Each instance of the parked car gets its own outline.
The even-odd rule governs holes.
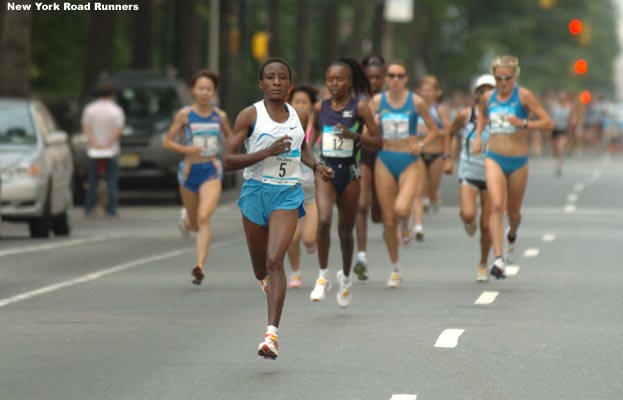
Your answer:
[[[43,238],[48,237],[51,230],[57,236],[68,236],[71,230],[69,212],[73,206],[72,191],[73,161],[67,133],[58,129],[56,124],[46,107],[37,100],[0,98],[0,215],[3,221],[28,223],[31,237]]]

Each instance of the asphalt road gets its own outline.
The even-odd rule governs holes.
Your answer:
[[[370,281],[355,284],[351,308],[338,308],[333,290],[324,303],[312,303],[308,297],[318,270],[316,257],[303,254],[303,289],[289,289],[280,331],[280,355],[277,361],[260,360],[255,351],[266,326],[266,302],[252,274],[238,210],[232,202],[237,192],[228,191],[213,220],[214,240],[203,287],[193,287],[189,273],[194,264],[193,241],[180,239],[176,226],[179,208],[175,203],[121,207],[121,219],[83,219],[80,210],[73,212],[74,233],[68,239],[30,240],[25,226],[3,224],[0,242],[0,399],[351,399],[597,399],[623,398],[623,270],[619,257],[623,241],[623,158],[587,158],[568,160],[562,178],[555,178],[553,160],[533,159],[521,226],[516,274],[503,281],[476,283],[477,239],[467,237],[458,218],[456,177],[445,177],[442,190],[443,206],[439,214],[425,216],[426,241],[401,250],[405,281],[396,291],[384,287],[390,271],[379,225],[372,226],[369,243]],[[331,265],[339,265],[338,241],[334,232]]]

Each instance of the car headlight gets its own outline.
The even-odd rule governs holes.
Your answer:
[[[6,169],[2,171],[0,177],[4,182],[9,181],[15,179],[20,179],[39,176],[41,173],[41,168],[37,165],[33,163],[21,163]]]

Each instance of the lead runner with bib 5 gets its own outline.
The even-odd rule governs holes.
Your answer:
[[[267,297],[268,309],[268,326],[263,340],[258,346],[258,355],[275,360],[278,355],[278,329],[286,293],[286,275],[284,269],[284,258],[296,228],[298,219],[304,215],[304,196],[301,184],[301,162],[311,168],[317,176],[330,180],[333,176],[332,170],[316,161],[305,141],[305,132],[303,128],[308,122],[308,116],[286,103],[288,92],[292,86],[292,74],[290,66],[280,58],[270,58],[259,67],[259,87],[263,93],[263,99],[241,111],[237,117],[232,138],[229,143],[229,153],[224,159],[224,170],[234,170],[244,168],[244,179],[238,204],[241,210],[244,230],[255,276]],[[247,154],[238,154],[244,141]]]

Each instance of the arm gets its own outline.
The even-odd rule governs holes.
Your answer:
[[[179,143],[175,138],[187,123],[189,110],[181,109],[176,115],[171,125],[163,142],[163,147],[168,150],[177,152],[186,155],[199,155],[203,148],[196,146],[187,146]]]
[[[487,103],[489,99],[491,94],[489,92],[480,98],[478,105],[478,115],[475,136],[473,141],[472,150],[474,154],[480,153],[482,145],[481,135],[485,128],[488,122],[487,111]]]
[[[319,129],[318,114],[319,116],[321,102],[317,102],[314,106],[314,111],[309,118],[308,127],[311,126],[310,145],[309,143],[310,148],[313,148],[317,142],[320,134]]]
[[[442,126],[440,133],[443,137],[444,141],[444,155],[449,155],[452,141],[452,135],[450,135],[450,130],[452,123],[450,120],[449,112],[446,106],[442,104],[438,106],[438,111]]]
[[[362,117],[364,124],[364,129],[361,138],[361,144],[369,148],[376,150],[380,150],[383,146],[383,142],[378,125],[375,121],[373,112],[369,102],[366,100],[361,100],[358,105],[358,114]]]
[[[234,126],[233,133],[228,143],[227,150],[227,155],[223,157],[223,166],[225,171],[235,170],[245,168],[258,162],[263,160],[267,157],[280,154],[289,150],[291,139],[289,136],[284,136],[274,141],[272,145],[265,149],[251,153],[243,154],[238,154],[241,146],[246,138],[248,133],[255,123],[256,117],[256,112],[255,107],[251,106],[240,112],[236,119]]]
[[[458,112],[455,118],[450,127],[447,131],[446,139],[444,142],[444,172],[447,174],[451,174],[453,171],[453,165],[451,157],[450,159],[452,141],[456,133],[466,125],[467,121],[467,113],[471,109],[467,108]]]
[[[435,140],[440,134],[438,129],[428,110],[428,107],[425,102],[420,96],[414,95],[414,108],[416,111],[424,121],[429,133],[426,136],[423,140],[419,142],[414,150],[415,153],[418,154],[424,150],[425,146]]]
[[[232,135],[232,131],[230,125],[227,114],[222,110],[218,109],[217,110],[217,111],[221,119],[221,128],[225,137],[226,140],[229,140]]]
[[[519,120],[523,122],[523,128],[544,131],[551,131],[554,127],[554,123],[549,115],[542,106],[534,94],[530,91],[522,87],[519,92],[521,101],[529,111],[535,115],[536,119],[532,120]]]

